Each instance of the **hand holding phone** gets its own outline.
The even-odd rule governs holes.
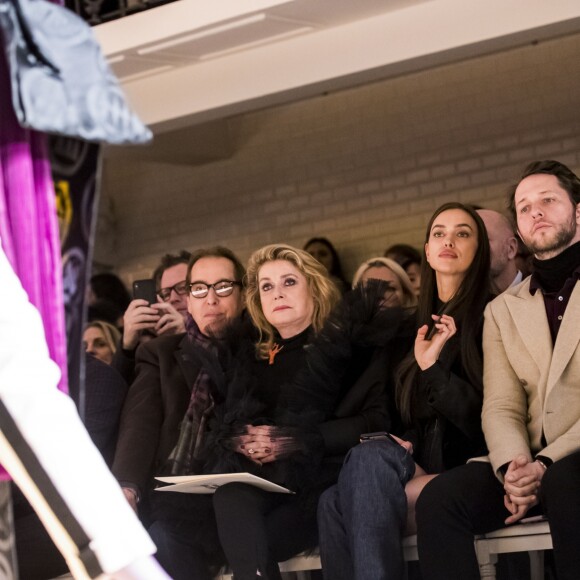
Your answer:
[[[160,314],[150,305],[158,302],[154,281],[149,279],[144,280],[138,280],[133,283],[133,292],[134,300],[131,302],[124,315],[124,323],[122,343],[123,348],[129,350],[135,349],[144,333],[150,333],[155,336],[155,328],[160,318]],[[147,302],[147,306],[140,302],[136,302],[136,300],[142,300]]]
[[[141,280],[133,281],[133,297],[136,299],[143,299],[147,301],[149,305],[157,303],[158,300],[155,281],[152,279],[145,279]]]
[[[437,331],[436,323],[440,320],[441,317],[439,315],[438,319],[433,321],[433,323],[426,336],[425,339],[430,341],[436,333]]]
[[[360,439],[360,443],[364,443],[369,441],[382,440],[386,440],[390,441],[396,445],[404,448],[409,454],[413,454],[413,444],[409,441],[403,440],[396,437],[385,431],[371,433],[361,434]]]
[[[427,324],[422,325],[418,330],[414,346],[414,353],[415,359],[420,369],[424,371],[436,363],[446,343],[456,334],[457,330],[453,317],[449,315],[444,314],[440,315],[433,315],[435,322],[433,327],[435,330],[430,331]]]
[[[436,324],[440,321],[443,315],[447,313],[448,309],[449,303],[448,303],[443,306],[443,308],[434,316],[438,317],[432,321],[432,325],[429,330],[425,338],[427,340],[431,340],[437,332]]]

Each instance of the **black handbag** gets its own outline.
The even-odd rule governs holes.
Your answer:
[[[44,0],[0,0],[0,30],[9,67],[13,108],[22,126],[43,132],[75,137],[91,141],[115,144],[144,143],[152,138],[151,132],[130,109],[118,82],[108,65],[90,27],[79,17],[68,9]]]

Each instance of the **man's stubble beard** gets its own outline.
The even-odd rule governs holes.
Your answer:
[[[560,253],[569,246],[571,241],[575,238],[577,231],[577,226],[574,213],[567,224],[560,226],[553,239],[548,240],[544,239],[539,242],[535,242],[531,240],[529,244],[526,244],[528,248],[534,255],[540,259],[543,255],[547,254],[556,255]]]

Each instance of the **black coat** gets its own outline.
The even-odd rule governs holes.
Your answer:
[[[126,383],[120,374],[110,366],[88,354],[85,359],[86,363],[85,370],[85,395],[84,424],[94,444],[98,448],[109,467],[113,460],[117,440],[121,411],[123,407],[128,388]]]
[[[129,389],[122,413],[117,446],[112,471],[115,476],[122,484],[136,487],[142,493],[153,485],[153,477],[160,474],[167,459],[177,441],[180,426],[190,399],[191,389],[197,375],[195,363],[188,360],[184,350],[184,344],[189,338],[184,334],[156,338],[138,348],[136,358],[137,377]]]

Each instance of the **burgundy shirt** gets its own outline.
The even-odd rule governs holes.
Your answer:
[[[533,296],[538,289],[542,290],[546,312],[550,329],[553,344],[555,343],[565,311],[574,288],[580,276],[580,265],[565,282],[563,287],[559,291],[553,292],[544,292],[537,276],[533,274],[530,282],[530,292]]]

